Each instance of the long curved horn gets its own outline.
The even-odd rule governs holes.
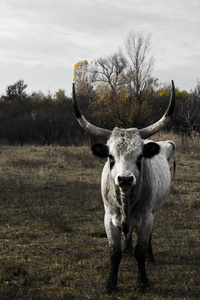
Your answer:
[[[155,123],[145,128],[139,130],[140,136],[144,139],[145,139],[153,135],[164,128],[168,123],[170,120],[174,110],[175,104],[175,89],[173,79],[172,81],[172,88],[170,100],[168,107],[165,113],[161,119]]]
[[[77,101],[76,96],[75,90],[75,86],[73,83],[73,95],[72,99],[75,113],[78,121],[81,127],[87,132],[94,136],[109,139],[110,135],[111,135],[112,131],[95,126],[88,122],[82,113],[82,112]]]

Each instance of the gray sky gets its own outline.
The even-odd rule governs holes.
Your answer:
[[[131,30],[138,32],[151,33],[151,54],[155,60],[155,67],[152,75],[164,83],[168,83],[173,79],[177,88],[189,90],[197,86],[197,81],[200,77],[200,0],[85,0],[0,0],[0,95],[5,94],[6,87],[21,79],[28,85],[28,92],[40,90],[45,93],[49,91],[53,93],[63,88],[70,97],[73,77],[74,64],[82,60],[90,61],[116,52],[120,46],[124,49],[125,39]]]

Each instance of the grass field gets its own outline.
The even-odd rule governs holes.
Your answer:
[[[100,178],[103,165],[98,160],[92,156],[88,147],[77,148],[69,147],[0,146],[0,201],[1,205],[0,218],[0,299],[102,299],[198,299],[200,295],[200,199],[200,157],[199,136],[189,140],[177,137],[165,136],[165,139],[174,139],[177,144],[177,169],[175,178],[172,182],[170,195],[167,202],[157,215],[155,222],[153,237],[153,246],[156,264],[147,266],[147,273],[153,288],[150,293],[143,295],[136,292],[137,265],[135,259],[124,256],[120,266],[118,292],[110,296],[106,294],[104,288],[110,264],[109,251],[103,223],[104,211],[100,191]],[[156,139],[164,138],[160,134]]]

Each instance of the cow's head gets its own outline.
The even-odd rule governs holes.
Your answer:
[[[109,166],[110,174],[116,186],[120,188],[121,192],[129,192],[130,188],[136,185],[141,169],[143,161],[143,158],[151,158],[155,155],[159,153],[160,147],[158,144],[153,142],[145,143],[137,131],[133,130],[129,130],[121,129],[116,127],[113,131],[107,143],[108,144],[96,144],[92,147],[92,151],[94,155],[102,159],[108,158],[108,162]]]

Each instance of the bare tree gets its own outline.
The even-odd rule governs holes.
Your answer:
[[[155,81],[152,77],[152,71],[154,67],[154,60],[152,56],[149,57],[149,54],[151,46],[151,34],[145,35],[141,33],[136,34],[135,32],[131,31],[127,37],[125,45],[126,47],[126,51],[130,61],[128,75],[128,81],[129,91],[132,96],[136,99],[140,108],[146,99],[152,92]]]
[[[107,116],[116,124],[123,126],[142,126],[145,119],[148,119],[150,112],[149,104],[154,95],[156,80],[152,78],[151,74],[154,65],[154,61],[152,57],[149,57],[150,45],[150,35],[134,34],[136,33],[131,32],[126,39],[126,46],[127,56],[120,50],[112,55],[102,58],[102,57],[94,61],[89,65],[87,65],[87,72],[91,74],[91,79],[95,92],[92,103],[92,108],[99,117],[102,115]],[[82,68],[81,70],[81,76],[83,75]]]
[[[183,125],[184,127],[188,132],[190,136],[194,130],[199,131],[200,129],[200,82],[198,82],[197,86],[194,90],[194,91],[189,94],[185,101],[180,101],[177,106],[177,111],[175,115],[175,116]]]
[[[91,107],[95,116],[95,118],[102,122],[106,122],[106,120],[110,120],[108,127],[109,126],[114,126],[117,124],[125,127],[124,118],[124,106],[122,105],[122,101],[127,98],[127,90],[125,85],[127,81],[126,74],[127,60],[121,50],[118,50],[118,52],[104,58],[100,57],[100,58],[92,62],[90,69],[92,76],[92,80],[95,87],[95,96],[91,104]],[[125,105],[126,109],[128,107]]]
[[[92,67],[91,68],[91,72],[93,75],[93,82],[99,84],[99,83],[108,85],[110,87],[111,91],[117,93],[117,90],[120,85],[124,84],[126,79],[125,76],[125,70],[127,66],[127,61],[125,57],[120,50],[118,52],[114,54],[104,58],[100,58],[94,62]]]

